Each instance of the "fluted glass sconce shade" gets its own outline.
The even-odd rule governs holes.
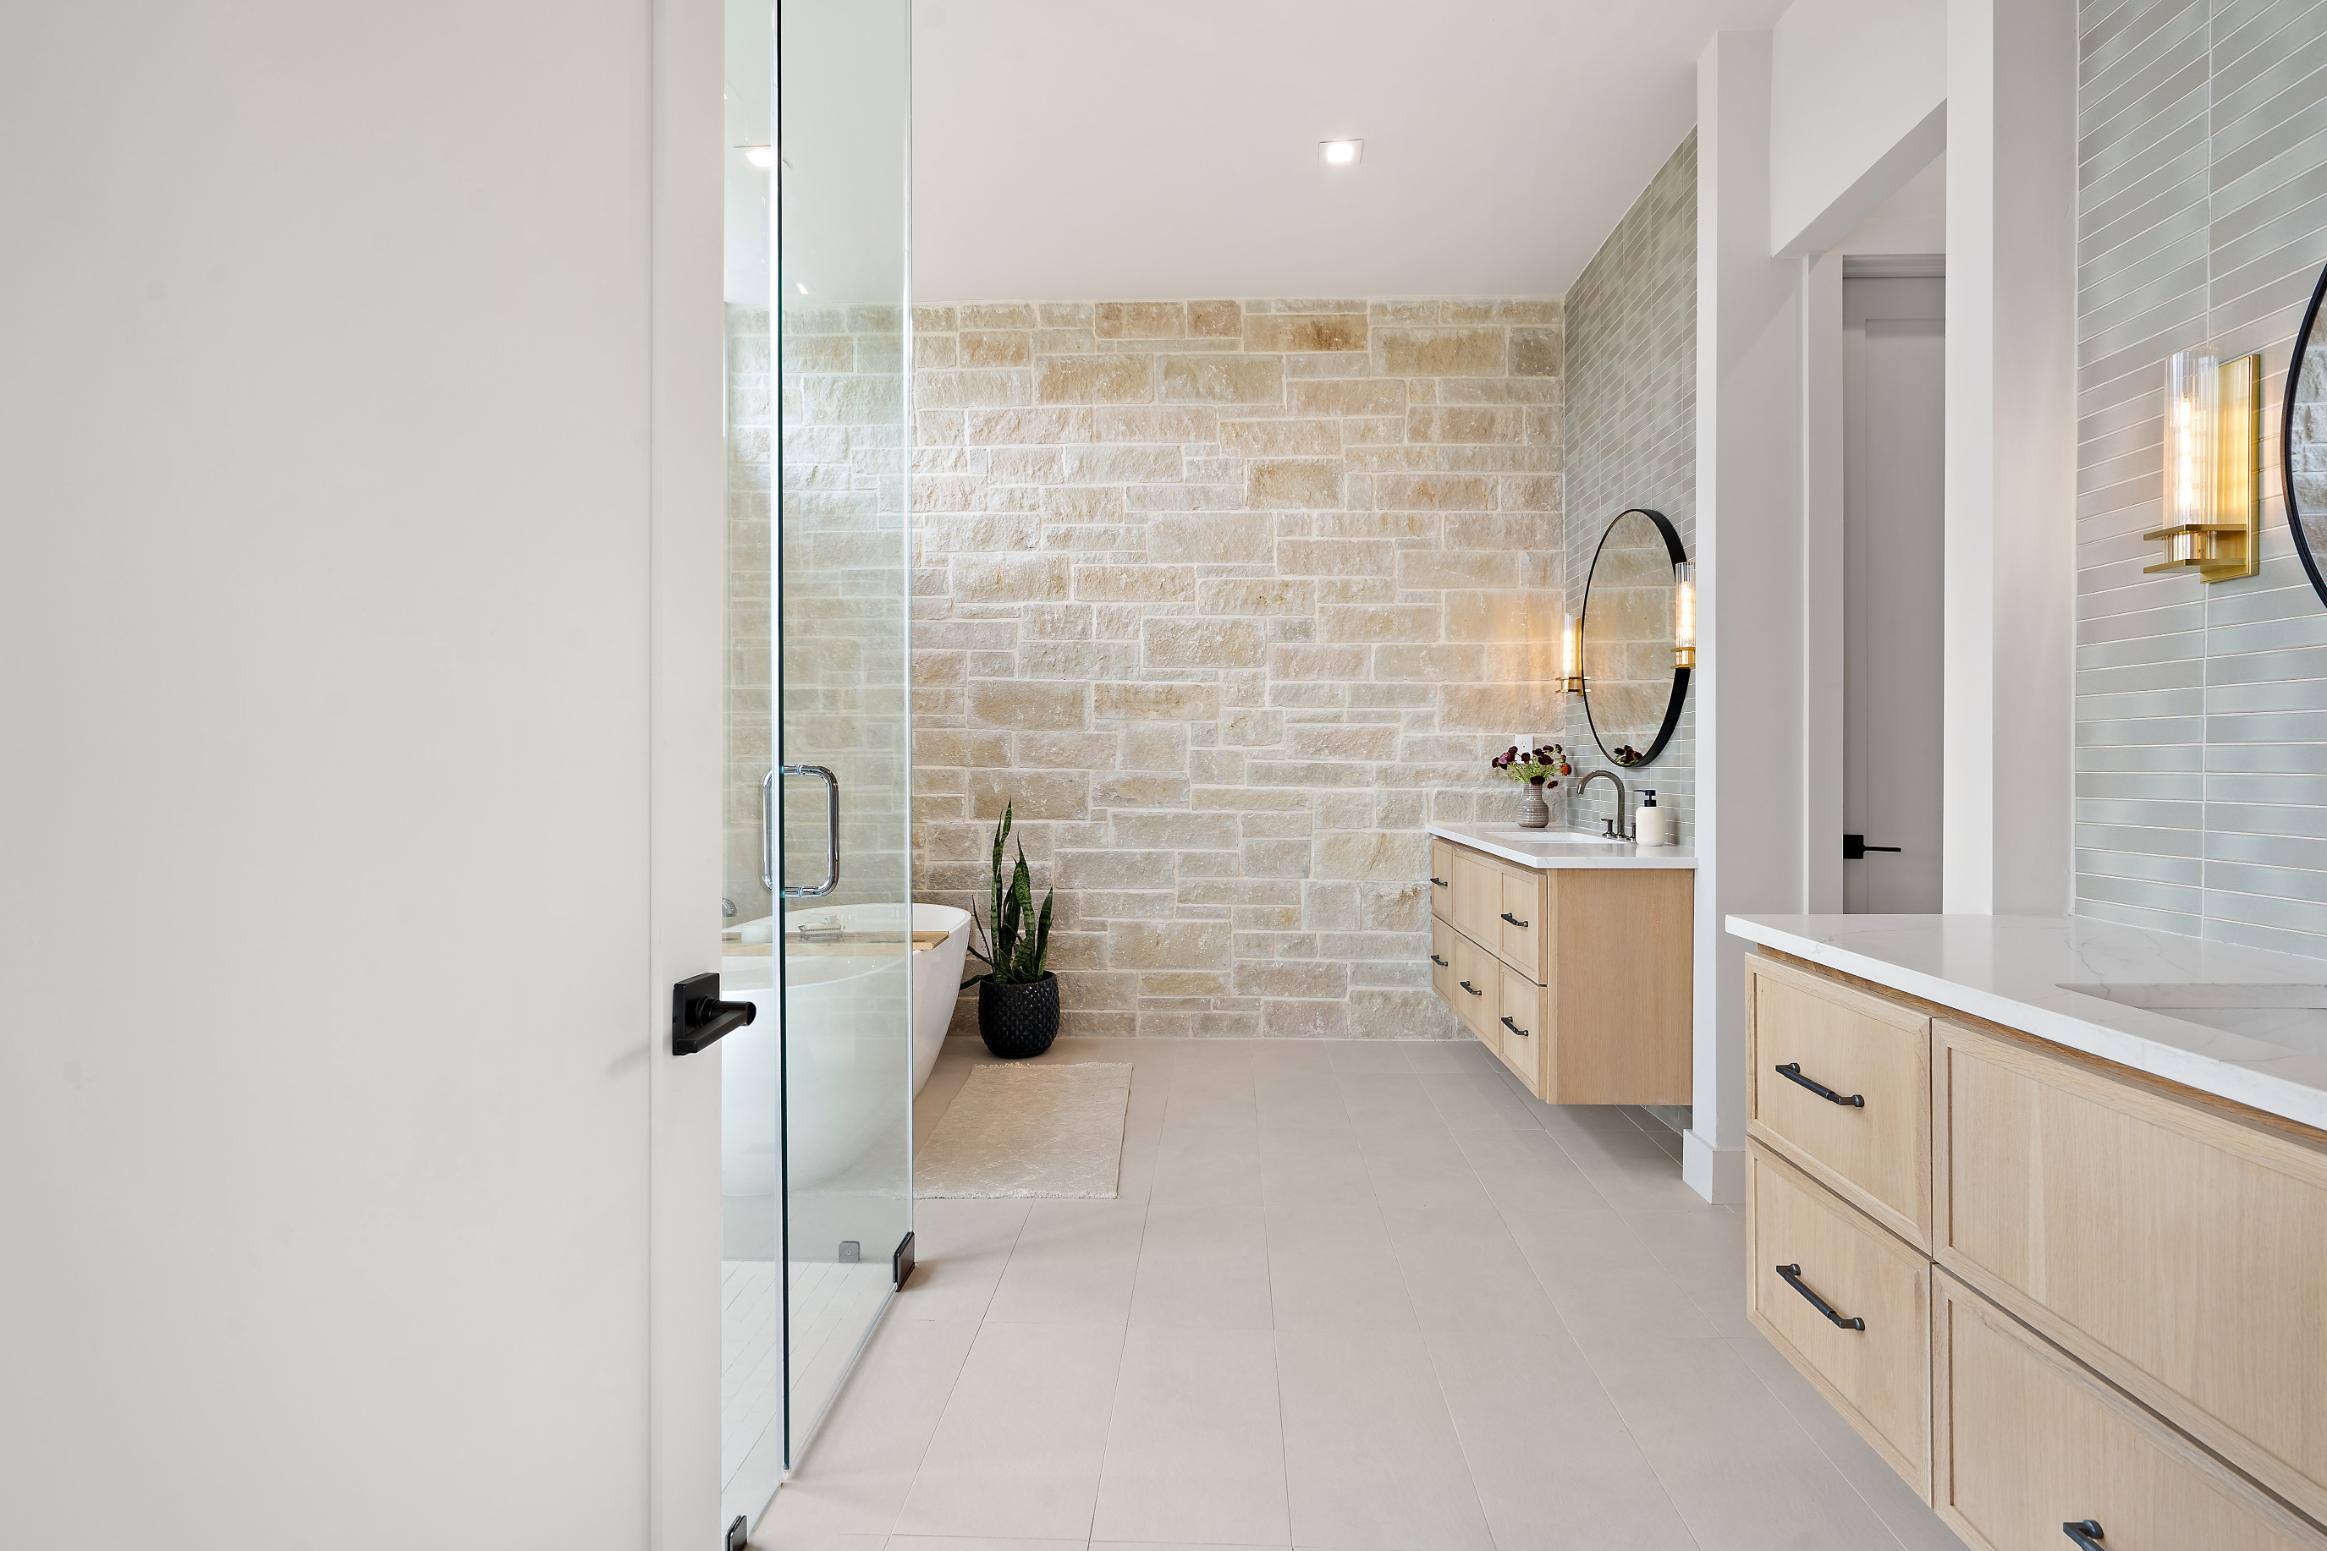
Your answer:
[[[2164,424],[2163,525],[2142,535],[2163,545],[2163,559],[2144,568],[2148,574],[2195,568],[2208,583],[2254,574],[2258,568],[2260,404],[2260,360],[2252,354],[2223,363],[2208,349],[2177,352],[2169,362]]]
[[[1674,566],[1674,579],[1673,660],[1676,668],[1692,668],[1696,665],[1697,623],[1696,593],[1693,562],[1682,562]]]
[[[1584,687],[1581,659],[1580,630],[1576,616],[1572,612],[1563,616],[1561,636],[1562,667],[1561,688],[1565,693],[1581,693]]]

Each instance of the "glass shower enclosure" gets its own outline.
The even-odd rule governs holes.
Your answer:
[[[727,15],[727,387],[728,483],[724,986],[762,1004],[758,1022],[723,1041],[724,1364],[722,1435],[726,1517],[756,1518],[804,1447],[892,1297],[911,1232],[912,1033],[906,483],[909,337],[907,239],[908,0],[729,0]]]

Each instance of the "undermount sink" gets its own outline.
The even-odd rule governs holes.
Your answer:
[[[1604,845],[1629,845],[1630,841],[1594,832],[1571,830],[1530,830],[1512,826],[1512,838],[1520,845],[1579,844]]]
[[[2157,983],[2061,982],[2060,989],[2294,1049],[2327,1053],[2327,983]]]

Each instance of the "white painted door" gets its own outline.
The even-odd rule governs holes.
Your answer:
[[[626,0],[416,0],[388,8],[209,0],[181,5],[11,7],[0,80],[1,203],[0,718],[0,1545],[62,1551],[150,1540],[184,1550],[708,1550],[717,1540],[716,1070],[690,1071],[667,1054],[670,979],[716,963],[718,705],[718,13],[689,78],[685,16]],[[690,1175],[701,1205],[693,1257],[655,1242],[691,1230],[655,1204]],[[654,169],[692,152],[707,180],[692,194]],[[663,375],[693,329],[708,358]],[[692,465],[710,488],[700,500],[664,476]]]
[[[1844,282],[1845,552],[1845,835],[1862,837],[1868,853],[1843,863],[1845,909],[1854,912],[1937,912],[1941,898],[1941,666],[1944,280],[1937,278],[1846,278]]]

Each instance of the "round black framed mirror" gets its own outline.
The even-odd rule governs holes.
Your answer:
[[[2282,477],[2287,520],[2295,546],[2317,595],[2327,603],[2327,578],[2322,575],[2322,561],[2327,558],[2327,325],[2321,324],[2322,298],[2327,296],[2327,269],[2323,269],[2297,333],[2287,374],[2282,422]]]
[[[1616,516],[1602,536],[1587,579],[1580,628],[1584,700],[1588,723],[1603,754],[1616,766],[1628,768],[1649,764],[1665,749],[1679,720],[1691,670],[1676,664],[1676,600],[1686,553],[1675,526],[1660,512],[1635,507]]]

